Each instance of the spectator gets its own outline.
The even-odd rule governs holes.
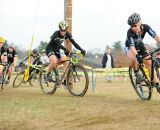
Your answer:
[[[45,64],[45,66],[49,65],[49,59],[47,55],[46,54],[46,50],[42,50],[41,60],[44,66]]]
[[[111,54],[111,50],[108,46],[106,49],[106,51],[103,56],[102,61],[102,67],[105,68],[114,68],[114,63],[113,56]],[[111,76],[106,76],[105,79],[109,82],[111,82],[113,77]]]

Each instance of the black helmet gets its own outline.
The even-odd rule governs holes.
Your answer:
[[[137,24],[137,23],[141,21],[141,18],[139,14],[135,13],[134,13],[130,16],[129,16],[128,20],[128,24],[131,25]]]
[[[33,49],[32,54],[38,54],[38,50],[37,49]]]

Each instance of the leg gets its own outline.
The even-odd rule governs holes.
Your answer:
[[[63,65],[64,65],[63,68],[63,75],[66,70],[68,65],[68,61],[66,62],[64,62]],[[66,56],[62,56],[64,57],[61,57],[60,61],[61,59],[61,61],[66,60],[67,57]]]
[[[0,65],[0,77],[2,77],[3,67],[4,66]]]
[[[50,63],[48,67],[48,73],[50,73],[52,71],[56,64],[58,60],[56,56],[54,55],[50,55],[49,57]]]
[[[137,64],[138,66],[138,63],[136,59],[136,57],[130,49],[127,53],[127,57],[129,58],[131,67],[136,71],[138,69]]]
[[[147,69],[148,69],[150,77],[151,77],[151,64],[152,66],[151,60],[145,60],[144,63],[145,64]],[[159,82],[157,76],[155,69],[154,70],[154,80],[153,78],[154,83],[158,83]],[[150,57],[148,56],[146,57],[144,58],[146,59]]]

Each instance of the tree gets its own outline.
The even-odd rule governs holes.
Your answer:
[[[42,50],[46,49],[46,47],[48,43],[49,42],[44,41],[41,41],[38,47],[38,49],[41,53]]]
[[[113,46],[113,51],[117,53],[121,52],[122,50],[122,45],[121,41],[118,41],[114,43]]]

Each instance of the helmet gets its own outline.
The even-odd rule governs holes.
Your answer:
[[[5,39],[1,37],[0,38],[0,43],[4,43],[5,41]]]
[[[134,13],[130,16],[129,16],[128,20],[128,24],[131,25],[133,25],[141,21],[141,18],[139,14],[135,13]]]
[[[37,49],[33,49],[32,54],[38,54],[38,50]]]
[[[61,21],[59,24],[59,29],[62,30],[67,30],[67,29],[69,25],[67,21]]]
[[[45,53],[47,51],[44,49],[43,48],[42,53]]]
[[[13,43],[11,43],[10,45],[9,43],[9,48],[13,48],[14,50],[15,47]]]

